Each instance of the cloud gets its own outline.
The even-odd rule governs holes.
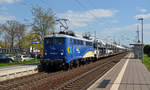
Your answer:
[[[71,27],[84,27],[88,25],[87,23],[102,19],[103,18],[110,18],[115,16],[118,11],[116,10],[112,10],[98,9],[92,9],[94,10],[90,10],[83,12],[75,12],[70,10],[65,13],[61,13],[57,15],[59,18],[65,18],[69,19]]]
[[[1,15],[6,16],[10,14],[7,12],[0,12],[0,17]]]
[[[116,20],[113,20],[109,22],[113,23],[118,23],[120,21]]]
[[[136,11],[137,10],[145,14],[139,14],[133,17],[136,19],[141,18],[147,19],[150,19],[150,13],[145,13],[149,10],[139,7],[136,7]]]
[[[4,7],[0,7],[0,10],[7,10],[9,8]]]
[[[100,32],[101,34],[105,35],[110,34],[114,34],[121,31],[123,29],[120,27],[116,27],[112,28],[106,28]]]
[[[139,9],[140,12],[145,13],[147,12],[147,9]]]
[[[9,4],[13,3],[18,2],[21,0],[0,0],[0,3],[11,3]]]
[[[8,20],[15,20],[16,19],[15,16],[9,16],[11,15],[6,16],[0,15],[0,22],[4,22]]]
[[[123,32],[125,33],[126,32],[136,32],[137,28],[137,24],[134,24],[130,25],[122,27],[106,28],[100,33],[107,34],[105,33],[109,34],[107,33],[112,34]],[[150,31],[150,24],[144,24],[144,32],[150,32],[149,29]],[[141,24],[139,28],[140,28],[141,31]]]
[[[135,19],[139,18],[150,19],[150,13],[146,14],[141,14],[134,16]]]
[[[107,37],[112,36],[110,37],[112,40],[113,36],[116,37],[116,40],[120,40],[120,42],[122,42],[124,44],[131,43],[135,43],[137,35],[136,31],[137,29],[137,24],[132,24],[130,25],[125,26],[121,27],[106,28],[104,29],[100,32],[98,32],[99,36],[98,34],[98,38],[104,38],[109,40],[109,38]],[[150,44],[149,37],[150,39],[149,33],[150,35],[150,23],[146,23],[148,24],[144,24],[144,32],[143,30],[144,34],[145,39],[144,37],[144,43],[146,43]],[[141,35],[141,24],[139,28],[140,34]],[[141,38],[141,36],[139,37]]]
[[[144,30],[146,30],[147,32],[147,29],[150,33],[150,24],[144,24],[143,28],[144,26]]]
[[[143,8],[137,7],[136,6],[136,10],[142,13],[146,13],[147,11],[148,10]]]
[[[150,13],[146,14],[141,14],[137,15],[134,17],[135,19],[139,18],[150,19]]]

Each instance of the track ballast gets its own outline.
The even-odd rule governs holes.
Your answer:
[[[62,90],[63,89],[68,90],[73,89],[71,90],[80,89],[84,89],[88,88],[91,84],[104,74],[110,69],[126,55],[128,53],[124,53],[122,54],[121,54],[102,59],[98,61],[88,64],[75,68],[71,69],[67,71],[63,71],[51,72],[40,72],[36,74],[22,77],[6,81],[2,82],[0,82],[0,90],[45,90],[54,89],[58,89]]]

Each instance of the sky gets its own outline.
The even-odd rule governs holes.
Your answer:
[[[96,32],[96,37],[111,43],[114,41],[126,45],[135,42],[137,39],[137,35],[136,30],[137,32],[137,28],[139,25],[140,36],[141,38],[141,22],[136,18],[144,18],[144,43],[146,44],[150,44],[150,8],[149,3],[150,5],[150,0],[0,0],[0,23],[3,23],[8,20],[16,20],[21,22],[22,23],[28,24],[32,23],[33,16],[32,16],[31,12],[32,6],[40,6],[44,8],[51,8],[54,13],[55,13],[57,18],[62,18],[69,19],[68,25],[70,29],[77,33],[77,34],[81,34],[87,32],[91,33],[93,37],[95,35],[94,33]],[[59,24],[57,24],[56,27],[56,31],[59,31]]]

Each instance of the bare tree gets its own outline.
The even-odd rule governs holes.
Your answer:
[[[2,35],[2,24],[0,24],[0,38]]]
[[[17,34],[16,32],[16,38],[18,45],[19,49],[23,48],[22,47],[21,40],[22,42],[22,40],[25,36],[26,26],[23,24],[18,24],[18,28],[16,30]]]
[[[8,41],[8,46],[9,44],[12,49],[16,43],[17,45],[18,43],[20,49],[21,47],[20,41],[23,39],[24,35],[25,37],[25,33],[26,29],[25,31],[25,25],[18,22],[19,21],[13,20],[9,20],[7,21],[5,22],[7,23],[2,24],[1,28],[4,32],[5,36],[4,37],[6,41],[7,43]]]
[[[6,48],[10,47],[10,43],[11,45],[10,41],[11,42],[10,36],[7,34],[5,34],[4,37],[4,47]]]
[[[35,7],[37,8],[32,8],[32,14],[34,18],[33,19],[33,28],[32,26],[33,32],[37,33],[40,37],[41,40],[43,41],[44,36],[51,32],[54,32],[54,28],[55,24],[54,14],[50,8],[46,9],[44,9],[40,7]]]
[[[17,31],[16,31],[18,28],[19,22],[18,22],[15,20],[8,20],[10,21],[5,21],[7,22],[2,25],[2,30],[4,30],[6,35],[9,36],[10,42],[10,47],[13,48],[14,46],[15,39],[17,34]]]

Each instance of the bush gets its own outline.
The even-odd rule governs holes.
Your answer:
[[[149,57],[150,55],[150,45],[144,45],[144,53],[148,55]]]

